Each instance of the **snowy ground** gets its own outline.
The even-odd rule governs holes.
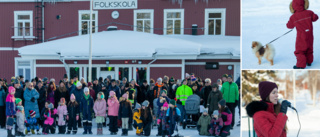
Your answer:
[[[187,127],[184,131],[182,128],[183,127],[179,127],[179,134],[184,136],[185,137],[194,137],[199,136],[198,131],[194,128],[188,129]],[[237,107],[236,109],[236,122],[233,130],[231,130],[231,135],[228,137],[240,137],[240,127],[237,127],[236,124],[238,123],[239,119],[239,112]],[[63,135],[57,134],[52,135],[48,134],[50,135],[33,135],[31,136],[42,137],[69,137],[74,135]],[[108,126],[107,128],[103,128],[104,130],[104,135],[102,136],[109,136],[116,137],[109,134],[111,133],[108,130]],[[156,127],[153,128],[151,132],[151,137],[155,137],[157,133],[157,131]],[[6,130],[2,129],[0,129],[0,136],[3,137],[8,134],[7,133]],[[92,136],[97,136],[96,133],[97,133],[96,124],[94,123],[93,131],[93,135],[91,135]],[[129,137],[135,137],[135,130],[133,131],[129,131]],[[83,129],[84,128],[79,128],[78,131],[77,135],[79,135],[84,136],[84,135],[82,135]],[[118,136],[120,136],[122,132],[121,129],[119,129]],[[56,133],[59,131],[57,129]],[[88,136],[91,136],[90,135],[85,135]],[[176,133],[175,131],[174,136]],[[94,119],[93,121],[95,121]]]
[[[317,103],[316,107],[312,106],[312,100],[309,91],[299,91],[301,92],[295,96],[297,96],[296,101],[296,107],[295,107],[298,111],[301,124],[301,130],[299,136],[300,137],[319,137],[320,135],[319,125],[320,121],[320,103]],[[291,109],[289,108],[287,113],[288,119],[287,123],[288,129],[289,130],[287,135],[292,137],[297,136],[297,135],[299,128],[299,124],[296,113]],[[247,116],[246,112],[244,107],[243,106],[241,113],[242,117],[242,135],[243,137],[247,137],[249,136],[248,129],[249,131],[248,124],[248,118],[244,118],[244,116]],[[252,124],[252,119],[250,119],[250,128],[251,134],[253,129]],[[292,99],[290,102],[294,103],[293,102]]]
[[[296,63],[296,59],[294,55],[296,34],[295,28],[293,31],[272,43],[276,50],[276,54],[274,60],[274,66],[271,66],[269,62],[264,59],[263,60],[261,65],[258,64],[258,60],[252,52],[251,46],[253,41],[260,41],[264,45],[290,30],[286,28],[286,24],[292,14],[290,13],[289,9],[289,5],[292,0],[243,0],[242,3],[242,69],[291,69]],[[314,62],[311,67],[307,67],[307,69],[311,69],[320,68],[320,22],[319,20],[313,24],[314,30]],[[320,0],[310,0],[310,5],[309,9],[320,15],[320,4],[318,4]]]

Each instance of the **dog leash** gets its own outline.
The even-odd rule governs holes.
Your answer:
[[[282,35],[278,37],[267,44],[270,44],[275,41],[287,34],[291,32],[293,29],[290,30]]]

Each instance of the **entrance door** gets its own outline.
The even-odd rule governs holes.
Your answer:
[[[111,75],[113,80],[115,77],[116,72],[115,74],[115,68],[113,67],[101,67],[100,69],[100,73],[99,77],[102,77],[103,79],[107,78],[108,75]]]

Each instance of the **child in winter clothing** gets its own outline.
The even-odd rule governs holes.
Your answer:
[[[50,130],[51,134],[52,134],[56,133],[55,132],[56,127],[55,122],[56,115],[55,117],[56,113],[57,115],[57,110],[55,109],[53,104],[51,102],[48,106],[48,107],[44,114],[45,121],[44,122],[44,132],[43,134],[47,135],[49,132]]]
[[[180,121],[181,115],[181,114],[180,110],[176,107],[176,101],[172,99],[171,101],[170,99],[169,109],[167,110],[166,117],[166,123],[168,123],[170,128],[169,127],[169,132],[168,136],[171,137],[174,132],[174,130],[176,127],[176,123]]]
[[[93,99],[90,95],[89,92],[89,88],[85,87],[84,90],[84,96],[81,100],[80,107],[80,112],[82,113],[83,119],[82,117],[84,130],[83,134],[85,135],[88,134],[89,131],[89,134],[92,134],[92,120],[93,104]]]
[[[66,132],[66,119],[68,111],[67,112],[67,107],[65,103],[65,101],[66,103],[65,98],[61,98],[59,104],[58,109],[57,107],[58,120],[59,134],[65,134]]]
[[[25,116],[24,107],[22,105],[22,100],[20,98],[16,98],[16,101],[15,102],[17,106],[16,118],[16,122],[17,128],[15,135],[18,136],[26,137],[25,136],[25,134],[23,133],[25,129],[25,125],[24,124],[26,120]]]
[[[134,124],[135,129],[136,127],[136,135],[140,136],[144,133],[142,133],[143,129],[143,124],[141,118],[141,105],[137,103],[136,104],[133,116]]]
[[[143,123],[143,128],[144,134],[142,135],[146,136],[150,136],[151,132],[151,126],[153,121],[153,117],[151,109],[149,106],[150,102],[149,104],[149,101],[145,100],[142,104],[141,111],[141,116],[140,120],[141,119]]]
[[[40,135],[39,129],[40,129],[38,125],[39,124],[37,119],[35,118],[36,114],[36,112],[32,110],[29,110],[29,117],[27,117],[27,119],[25,123],[27,128],[25,132],[26,132],[26,135],[28,135],[31,129],[31,133],[34,134],[35,134],[34,130],[37,130],[37,134]]]
[[[223,120],[220,116],[219,118],[219,111],[217,110],[216,109],[213,113],[212,119],[210,123],[211,123],[210,125],[211,127],[209,131],[211,135],[219,136],[220,134],[220,132],[223,126]]]
[[[111,135],[116,135],[118,131],[117,123],[118,115],[119,106],[119,102],[116,96],[114,91],[110,91],[109,93],[108,106],[108,114],[110,122],[109,125],[109,130],[111,133]]]
[[[167,130],[169,127],[170,126],[166,124],[166,120],[165,120],[167,109],[168,111],[168,104],[166,101],[161,108],[160,110],[162,111],[159,113],[159,117],[158,118],[157,123],[161,129],[161,133],[160,134],[163,136],[161,137],[166,137],[164,136],[168,135],[168,130]],[[158,127],[158,131],[159,133],[159,128]]]
[[[107,107],[106,100],[104,98],[104,94],[103,92],[99,92],[97,96],[97,99],[94,104],[94,110],[96,118],[97,128],[97,135],[102,135],[103,133],[103,124],[105,121]]]
[[[45,107],[43,108],[42,109],[40,115],[41,113],[40,117],[42,124],[41,122],[42,126],[42,133],[44,133],[44,127],[43,126],[45,118],[44,115],[46,111],[47,110],[50,103],[50,101],[46,101],[45,103]]]
[[[168,103],[170,100],[167,96],[167,90],[164,89],[160,91],[160,95],[162,95],[158,98],[157,103],[158,109],[157,113],[157,117],[158,119],[161,111],[160,109],[162,108],[162,107],[164,103]],[[161,121],[160,124],[158,126],[158,132],[157,136],[161,136],[162,134],[162,128],[163,126]],[[159,118],[158,120],[160,120]]]
[[[199,135],[203,135],[207,136],[210,135],[209,132],[210,126],[210,122],[211,118],[208,114],[208,113],[207,109],[205,109],[202,114],[197,123],[197,127],[199,134]]]
[[[6,98],[6,108],[7,124],[6,128],[7,130],[7,137],[14,137],[13,133],[12,135],[12,130],[14,122],[14,117],[16,114],[16,107],[15,100],[16,100],[14,96],[15,92],[15,88],[11,86],[10,86],[8,90],[8,94],[9,93]]]
[[[307,10],[309,6],[309,4],[308,0],[293,0],[291,4],[290,5],[290,10],[293,14],[290,18],[287,24],[287,28],[292,29],[296,27],[297,32],[296,43],[296,48],[294,53],[297,59],[297,64],[293,67],[294,69],[305,68],[307,64],[309,67],[313,61],[313,40],[314,42],[313,33],[313,27],[312,22],[314,22],[318,20],[318,16],[313,11],[309,10]]]
[[[78,101],[77,103],[75,96],[73,95],[75,94],[71,94],[70,98],[70,102],[68,104],[68,109],[67,107],[68,111],[66,112],[68,112],[67,116],[68,124],[68,129],[67,134],[70,134],[72,129],[73,134],[76,134],[77,132],[77,122],[79,119],[80,112],[79,107]]]
[[[121,119],[122,123],[122,136],[128,136],[129,118],[132,117],[133,113],[132,111],[132,107],[131,107],[132,105],[130,101],[128,99],[128,93],[125,93],[120,99],[120,104],[118,118]]]

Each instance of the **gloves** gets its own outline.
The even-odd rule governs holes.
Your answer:
[[[57,114],[57,109],[54,109],[53,112],[54,115]]]
[[[69,120],[69,116],[67,114],[66,119]]]
[[[76,118],[76,120],[79,120],[79,115],[77,115]]]
[[[289,101],[285,100],[283,100],[281,104],[280,112],[281,112],[285,114],[287,113],[287,110],[288,106],[292,105],[291,104]]]
[[[177,105],[178,104],[182,105],[182,103],[179,98],[177,101]]]
[[[29,123],[26,123],[26,127],[29,127],[30,126]]]
[[[35,98],[33,96],[31,99],[31,102],[35,102]]]
[[[66,117],[68,116],[64,115],[63,118],[64,121],[66,121]]]
[[[159,118],[157,121],[157,124],[160,124],[161,120]]]

